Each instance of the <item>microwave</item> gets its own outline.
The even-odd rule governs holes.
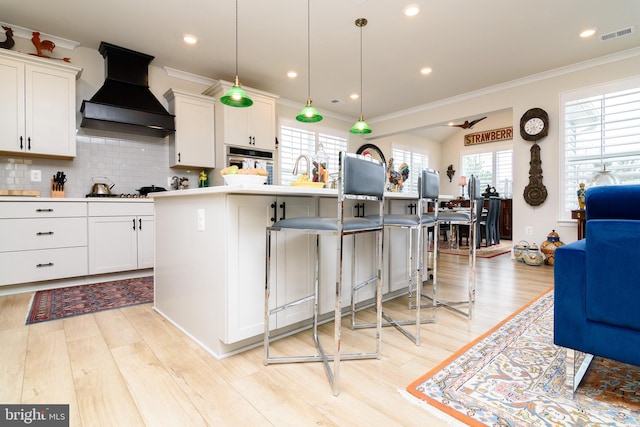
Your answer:
[[[227,146],[226,153],[226,166],[236,166],[241,169],[246,168],[260,168],[268,170],[268,175],[266,185],[274,185],[274,153],[271,151],[251,149],[231,146]]]

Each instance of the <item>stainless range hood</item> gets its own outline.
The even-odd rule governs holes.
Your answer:
[[[83,100],[81,108],[82,118],[81,127],[159,137],[164,137],[175,132],[175,116],[168,113],[167,111],[151,92],[148,85],[148,67],[154,57],[104,42],[100,43],[99,51],[105,59],[105,72],[106,78],[103,85],[90,100]]]

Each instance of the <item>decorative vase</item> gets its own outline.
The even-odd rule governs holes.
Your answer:
[[[580,210],[585,208],[585,193],[586,195],[585,183],[581,182],[579,185],[580,187],[577,191],[577,196]]]
[[[522,257],[524,261],[527,265],[538,266],[542,264],[544,260],[544,256],[540,251],[535,243],[534,243],[525,251]]]
[[[514,258],[518,261],[520,262],[524,262],[523,256],[525,252],[529,247],[529,243],[527,241],[521,240],[513,247]]]
[[[554,253],[557,247],[563,246],[565,244],[560,241],[559,235],[553,229],[552,232],[548,234],[546,241],[542,242],[540,249],[544,256],[544,263],[547,265],[554,265]]]

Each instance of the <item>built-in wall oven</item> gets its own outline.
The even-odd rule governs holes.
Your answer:
[[[231,146],[227,146],[227,166],[232,166],[234,165],[241,169],[246,168],[255,168],[266,169],[268,173],[267,185],[274,185],[274,153],[270,151],[251,149]]]

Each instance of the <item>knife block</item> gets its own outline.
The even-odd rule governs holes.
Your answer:
[[[63,198],[65,197],[64,192],[64,190],[56,190],[56,185],[53,179],[51,179],[51,197],[54,198]]]

